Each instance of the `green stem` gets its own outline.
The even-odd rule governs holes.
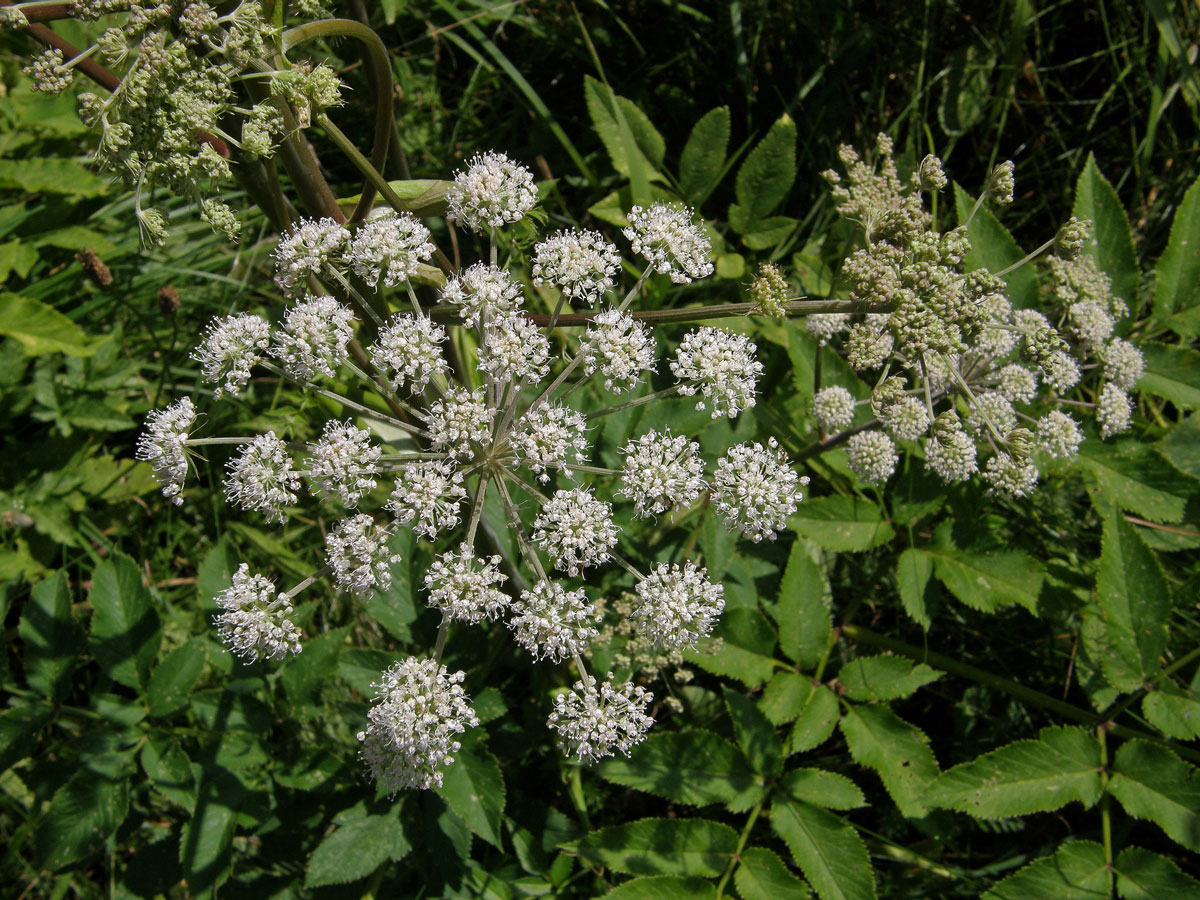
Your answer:
[[[646,404],[658,399],[670,396],[679,392],[681,385],[677,384],[667,388],[615,405],[587,414],[584,420],[589,420],[608,415],[630,408]]]
[[[741,859],[741,855],[749,838],[751,832],[760,814],[770,790],[766,790],[752,809],[742,830],[734,853],[716,888],[715,900],[721,900],[724,896],[724,889],[735,870]]]
[[[993,277],[999,278],[1021,267],[1039,256],[1054,245],[1056,238],[1052,238],[1036,249],[1032,251],[1021,259],[1013,263],[997,272],[992,273]]]
[[[1102,715],[1105,721],[1111,722],[1159,683],[1200,656],[1200,647],[1197,647],[1147,681],[1143,688],[1109,707]]]
[[[1101,803],[1101,819],[1102,837],[1108,880],[1107,896],[1112,898],[1114,886],[1114,863],[1112,839],[1111,814],[1111,799],[1108,791],[1109,773],[1109,764],[1106,737],[1108,725],[1100,724],[1096,730],[1100,753],[1100,776],[1102,788]]]

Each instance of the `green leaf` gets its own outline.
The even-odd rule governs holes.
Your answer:
[[[500,827],[506,796],[504,780],[498,761],[477,739],[463,742],[462,750],[456,754],[454,762],[445,769],[443,785],[436,790],[453,812],[460,816],[471,831],[496,847],[501,849]]]
[[[349,625],[322,634],[302,644],[302,652],[290,658],[281,668],[281,679],[291,702],[298,707],[314,704],[327,680],[336,671],[339,655],[346,642]],[[319,710],[314,707],[310,709],[311,715],[320,715]]]
[[[637,878],[619,885],[604,895],[602,900],[709,900],[716,897],[716,889],[712,883],[700,877],[680,877],[671,875]]]
[[[401,202],[402,208],[419,218],[444,217],[447,209],[447,193],[454,183],[450,181],[427,179],[389,181],[389,185]],[[347,214],[351,214],[361,195],[357,194],[337,201],[339,206]]]
[[[151,675],[147,692],[147,697],[150,714],[154,716],[166,716],[185,706],[191,691],[203,670],[206,656],[202,639],[195,639],[173,650],[155,669]]]
[[[89,858],[102,850],[108,837],[116,831],[127,815],[129,803],[128,782],[123,778],[109,778],[85,768],[75,772],[67,783],[55,793],[36,833],[36,851],[39,867],[57,871]]]
[[[772,216],[752,221],[746,220],[741,207],[730,206],[730,223],[742,236],[743,245],[752,250],[765,250],[773,248],[787,237],[798,224],[796,219],[785,216]]]
[[[1200,739],[1200,701],[1163,689],[1149,692],[1143,700],[1142,709],[1147,720],[1166,735],[1183,740]]]
[[[1182,520],[1189,495],[1195,490],[1195,484],[1185,479],[1150,445],[1133,439],[1105,442],[1095,438],[1092,431],[1081,444],[1075,465],[1091,474],[1103,499],[1150,521],[1175,523]]]
[[[78,197],[96,197],[107,193],[112,189],[107,181],[69,159],[46,157],[32,157],[24,159],[8,159],[0,173],[0,188],[16,189],[28,193],[47,193]]]
[[[829,688],[823,685],[814,685],[805,678],[811,690],[795,720],[790,738],[790,751],[795,753],[815,748],[826,741],[831,735],[839,720],[840,710],[837,698]]]
[[[1101,792],[1099,747],[1093,734],[1082,728],[1057,727],[1043,729],[1037,739],[1016,742],[946,771],[929,788],[924,797],[926,804],[956,809],[984,819],[1004,818],[1058,809],[1076,800],[1089,807],[1098,800]]]
[[[312,888],[333,884],[343,884],[367,877],[386,861],[402,859],[411,849],[398,816],[390,812],[383,815],[371,815],[339,825],[322,840],[310,857],[306,868],[305,887]]]
[[[1154,555],[1146,546],[1134,527],[1120,515],[1110,515],[1104,520],[1101,558],[1097,581],[1098,606],[1104,626],[1104,654],[1101,659],[1104,675],[1112,686],[1126,691],[1139,689],[1160,667],[1159,658],[1166,646],[1167,636],[1166,624],[1170,611],[1170,597],[1165,578]]]
[[[917,548],[907,548],[900,555],[897,562],[896,575],[899,595],[906,611],[910,617],[924,628],[928,629],[930,621],[926,606],[926,599],[934,568],[933,560]]]
[[[102,340],[88,337],[73,321],[41,301],[6,292],[0,294],[0,337],[11,337],[20,344],[25,354],[30,356],[58,352],[71,356],[86,357],[94,354]]]
[[[1200,479],[1200,416],[1188,416],[1168,433],[1156,446],[1159,452],[1172,466],[1193,478]]]
[[[799,714],[809,700],[813,687],[811,679],[792,672],[777,672],[767,685],[759,702],[759,706],[768,720],[777,725],[791,721]]]
[[[686,651],[685,660],[715,674],[734,677],[752,688],[770,679],[775,669],[774,651],[775,643],[775,629],[764,614],[756,609],[738,607],[726,610],[713,635],[723,642],[715,654],[703,642],[698,649]]]
[[[735,885],[743,900],[802,900],[811,896],[811,891],[807,885],[790,871],[780,857],[772,851],[761,847],[749,847],[743,850],[740,863],[734,874]]]
[[[993,612],[1013,604],[1021,605],[1036,615],[1038,598],[1045,571],[1041,563],[1018,551],[994,552],[975,552],[953,548],[930,546],[921,551],[933,558],[935,575],[958,600],[975,609],[985,612]]]
[[[1139,390],[1163,397],[1182,409],[1194,409],[1200,405],[1200,352],[1184,347],[1148,342],[1138,345],[1145,357],[1145,371],[1138,383]]]
[[[1093,842],[1073,841],[1064,845],[1052,856],[1039,859],[1002,881],[982,896],[981,900],[1087,900],[1100,900],[1109,896],[1109,880],[1103,847]]]
[[[1155,292],[1153,304],[1154,316],[1166,323],[1172,315],[1194,306],[1200,298],[1200,176],[1189,188],[1175,214],[1168,243],[1157,264]]]
[[[139,757],[143,769],[157,791],[169,800],[189,812],[195,807],[197,798],[196,779],[191,763],[178,740],[166,734],[156,731],[149,734]]]
[[[982,268],[995,272],[1003,269],[1023,258],[1025,254],[1010,233],[985,206],[977,211],[968,229],[968,237],[972,247],[964,262],[966,270],[971,271]],[[1008,288],[1008,297],[1016,308],[1037,308],[1039,304],[1039,290],[1036,271],[1032,265],[1024,265],[1002,276]],[[954,187],[958,219],[960,223],[966,221],[975,202],[956,183]]]
[[[921,687],[940,678],[941,674],[925,664],[914,664],[905,658],[889,655],[856,658],[838,672],[838,679],[850,698],[858,700],[891,700],[907,697]]]
[[[630,179],[634,203],[645,204],[651,201],[650,182],[664,178],[658,170],[665,151],[665,144],[661,136],[641,111],[630,101],[615,94],[610,87],[585,74],[584,78],[585,100],[589,114],[617,172]]]
[[[91,648],[100,666],[109,677],[129,687],[138,689],[146,686],[149,669],[161,640],[159,619],[148,590],[142,585],[142,573],[132,560],[123,556],[116,556],[102,562],[94,571],[89,599],[94,611],[91,624]]]
[[[1114,759],[1113,774],[1107,789],[1122,805],[1129,815],[1154,822],[1173,840],[1192,851],[1200,853],[1200,773],[1166,748],[1140,740],[1132,740],[1121,746]]]
[[[798,539],[793,543],[780,584],[777,606],[780,650],[801,667],[813,667],[821,658],[829,644],[832,632],[832,624],[830,610],[832,595],[827,577],[814,559],[808,542]]]
[[[13,271],[21,278],[26,278],[39,257],[37,249],[19,239],[12,239],[0,245],[0,283],[3,283]]]
[[[1182,900],[1200,898],[1200,883],[1183,872],[1171,861],[1159,855],[1138,847],[1127,847],[1117,858],[1114,865],[1117,875],[1117,893],[1124,900],[1162,900],[1167,897]]]
[[[864,806],[866,802],[863,793],[854,782],[842,775],[813,768],[800,768],[788,772],[781,782],[781,787],[792,799],[829,809],[847,810]]]
[[[894,529],[883,519],[882,512],[876,504],[858,497],[840,495],[804,500],[799,506],[797,513],[789,519],[789,526],[799,534],[830,550],[841,551],[863,551],[887,542],[895,535]]]
[[[795,150],[797,138],[796,123],[785,113],[748,155],[739,168],[735,184],[736,203],[747,227],[765,218],[781,204],[794,182],[796,171]],[[735,217],[731,207],[730,218],[732,222]]]
[[[876,771],[902,814],[910,818],[918,818],[926,814],[925,797],[927,791],[939,774],[939,768],[924,732],[902,719],[886,706],[866,705],[853,705],[848,708],[839,724],[851,754],[855,761]]]
[[[698,209],[716,187],[724,168],[730,134],[730,111],[728,107],[722,106],[709,111],[694,126],[681,154],[679,168],[679,181],[685,200]]]
[[[738,839],[733,829],[721,823],[702,819],[644,819],[593,831],[582,838],[579,844],[579,853],[584,859],[629,874],[660,874],[716,877],[722,874],[736,850]]]
[[[1072,214],[1081,219],[1090,219],[1094,224],[1093,234],[1085,250],[1092,254],[1098,267],[1110,277],[1114,295],[1126,301],[1131,311],[1136,313],[1138,304],[1137,290],[1140,272],[1134,251],[1130,227],[1122,204],[1111,184],[1103,175],[1097,166],[1094,153],[1090,153],[1077,182],[1074,205]]]
[[[5,710],[0,716],[0,772],[7,771],[10,766],[33,753],[37,745],[37,732],[53,717],[54,709],[51,705],[37,702]]]
[[[230,875],[232,866],[232,841],[237,822],[237,812],[244,799],[244,789],[234,776],[227,771],[216,770],[207,774],[199,788],[197,802],[192,814],[184,823],[180,839],[180,863],[191,894],[197,897],[213,897],[217,889]]]
[[[777,776],[782,769],[782,745],[773,726],[750,698],[739,692],[723,687],[725,704],[731,718],[738,743],[754,771],[769,776]]]
[[[659,796],[674,802],[699,806],[730,801],[754,784],[755,778],[738,749],[730,742],[708,731],[690,730],[685,732],[653,734],[635,749],[629,758],[614,757],[604,760],[596,769],[597,774],[611,782]]]
[[[83,643],[81,629],[73,618],[71,597],[65,573],[59,569],[52,577],[41,582],[33,587],[20,619],[19,633],[23,643],[23,663],[26,682],[41,694],[52,700],[61,700],[69,684],[69,676],[76,663],[76,656]]]
[[[776,799],[771,808],[771,825],[785,842],[797,864],[822,900],[873,900],[876,896],[873,875],[866,847],[854,829],[834,814],[798,801]]]
[[[943,84],[942,98],[938,108],[939,124],[948,136],[955,138],[964,135],[984,114],[988,107],[989,95],[991,91],[991,75],[997,62],[994,54],[982,55],[975,45],[968,45],[952,54]]]

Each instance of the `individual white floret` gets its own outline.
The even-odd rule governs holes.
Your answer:
[[[996,375],[997,388],[1001,395],[1011,402],[1030,403],[1036,395],[1038,383],[1037,376],[1032,370],[1018,364],[1014,363],[1002,367]]]
[[[490,374],[495,381],[500,382],[543,378],[548,374],[550,349],[548,339],[541,328],[522,315],[504,317],[490,323],[486,331],[486,341],[479,353],[479,368]]]
[[[152,466],[155,477],[161,485],[163,495],[177,506],[182,504],[181,490],[186,479],[188,468],[186,445],[189,433],[195,422],[196,410],[190,398],[185,397],[168,407],[150,412],[147,416],[143,432],[139,435],[135,454],[137,459],[148,463]]]
[[[410,462],[399,471],[394,488],[385,507],[398,524],[411,526],[416,533],[432,539],[441,531],[457,526],[461,520],[460,513],[461,502],[466,497],[462,474],[448,460]]]
[[[905,396],[883,409],[880,414],[880,418],[885,427],[894,439],[900,441],[914,441],[927,432],[932,422],[929,415],[928,408],[924,400],[914,396]]]
[[[663,432],[651,431],[627,443],[622,449],[625,459],[621,472],[621,486],[616,493],[633,501],[635,515],[645,518],[660,514],[677,507],[686,507],[695,501],[706,486],[703,479],[704,467],[699,444],[682,435],[673,435],[668,427]]]
[[[727,527],[734,528],[757,543],[764,539],[775,540],[778,531],[786,529],[788,517],[794,513],[803,497],[801,487],[808,484],[809,478],[797,476],[784,452],[772,437],[766,447],[757,442],[740,444],[733,447],[719,460],[713,479],[713,502],[718,513],[723,516]]]
[[[643,740],[655,721],[646,712],[653,700],[653,695],[640,686],[627,682],[615,688],[608,680],[596,689],[594,680],[590,679],[588,687],[581,681],[575,683],[573,690],[556,695],[554,709],[547,721],[548,726],[558,733],[558,743],[564,754],[590,764],[619,752],[627,756],[632,748]]]
[[[446,329],[424,316],[396,315],[380,333],[376,341],[370,348],[370,356],[373,366],[386,379],[391,391],[406,390],[414,394],[421,393],[434,376],[443,376],[449,368],[439,346],[447,340]]]
[[[326,265],[339,263],[350,233],[331,217],[318,220],[301,220],[287,236],[280,239],[274,254],[276,263],[276,282],[287,296],[291,295],[293,287],[309,274],[319,275]]]
[[[556,568],[574,577],[578,576],[583,569],[606,562],[612,549],[616,545],[618,530],[612,520],[610,503],[594,498],[590,488],[582,487],[569,490],[559,490],[545,502],[533,523],[533,540],[542,546]]]
[[[1097,352],[1104,365],[1103,373],[1105,380],[1112,382],[1123,391],[1132,391],[1144,373],[1144,357],[1141,351],[1131,343],[1121,338],[1114,338]]]
[[[227,462],[228,475],[224,483],[227,500],[245,510],[261,511],[269,523],[286,524],[288,517],[284,509],[296,503],[301,480],[285,443],[272,432],[256,436],[234,457]]]
[[[686,283],[709,275],[714,271],[711,259],[711,243],[701,227],[694,223],[692,209],[677,205],[655,204],[645,209],[640,206],[632,207],[627,217],[630,224],[622,231],[635,252],[643,256],[658,273],[668,275],[675,283]]]
[[[353,315],[349,309],[328,296],[313,297],[290,308],[286,313],[282,329],[276,331],[270,353],[280,360],[289,377],[305,383],[320,373],[331,378],[335,376],[336,370],[347,358],[347,345],[353,335],[352,327]]]
[[[583,589],[567,591],[559,584],[547,581],[539,581],[512,603],[508,625],[517,643],[532,654],[535,660],[545,659],[557,663],[584,651],[589,641],[598,635],[596,625],[601,617],[594,603],[587,598]]]
[[[451,388],[442,398],[431,404],[425,416],[428,429],[435,447],[462,459],[470,458],[473,444],[485,445],[490,439],[492,422],[497,411],[485,404],[483,390],[468,391],[462,388]]]
[[[693,648],[699,639],[710,634],[724,608],[723,586],[709,581],[706,570],[688,562],[682,566],[660,562],[636,587],[639,603],[631,614],[640,629],[656,646],[677,649]]]
[[[359,514],[339,522],[326,536],[327,560],[332,569],[338,589],[351,592],[359,596],[369,596],[374,593],[387,591],[391,585],[391,565],[401,559],[400,555],[392,553],[389,547],[390,533],[366,514]]]
[[[1096,410],[1096,419],[1100,426],[1100,436],[1105,439],[1128,430],[1131,426],[1132,403],[1128,395],[1112,382],[1106,382],[1101,391]]]
[[[521,463],[530,468],[543,483],[549,480],[548,468],[557,468],[570,478],[572,464],[583,464],[587,458],[586,422],[583,416],[574,409],[551,403],[542,403],[526,412],[516,423],[510,436],[510,443]]]
[[[571,300],[591,305],[614,286],[614,278],[620,270],[620,260],[617,249],[597,232],[588,229],[559,232],[536,245],[531,269],[533,285],[552,284]]]
[[[812,411],[821,429],[826,432],[831,432],[846,428],[853,422],[856,404],[855,398],[846,388],[839,386],[830,386],[819,391],[813,396]]]
[[[988,460],[986,467],[982,474],[983,479],[990,485],[989,492],[1012,498],[1023,497],[1033,492],[1036,488],[1039,474],[1037,468],[1027,461],[1017,459],[1005,452],[1000,452]]]
[[[673,373],[680,381],[679,392],[685,396],[702,395],[695,408],[704,409],[711,404],[712,417],[717,418],[723,415],[732,418],[745,409],[755,406],[755,393],[758,380],[764,369],[756,357],[756,345],[745,335],[713,327],[702,327],[685,335],[670,366]]]
[[[294,610],[286,594],[276,595],[275,587],[268,579],[260,575],[249,575],[249,566],[243,562],[233,577],[231,586],[218,593],[214,601],[222,611],[213,620],[220,639],[234,654],[248,663],[263,659],[283,660],[289,652],[295,654],[302,651],[298,629],[289,619]]]
[[[449,551],[436,558],[425,575],[424,580],[431,608],[440,610],[447,619],[475,624],[485,618],[494,619],[509,605],[509,597],[498,587],[508,579],[499,570],[500,556],[493,556],[489,559],[478,558],[470,546],[464,543],[456,551]]]
[[[476,232],[481,232],[520,220],[536,205],[538,191],[530,171],[509,159],[505,154],[490,151],[474,156],[467,168],[456,173],[453,186],[447,192],[447,218]]]
[[[656,372],[655,341],[651,330],[626,312],[610,309],[594,318],[583,339],[580,352],[584,355],[583,369],[589,375],[599,370],[604,378],[605,388],[617,394],[638,385],[643,374]]]
[[[1061,411],[1052,410],[1037,422],[1037,442],[1039,447],[1051,457],[1060,458],[1068,458],[1077,454],[1083,435],[1074,419]]]
[[[203,381],[217,384],[213,394],[219,399],[224,392],[236,397],[249,380],[251,368],[262,360],[270,344],[270,325],[261,317],[250,313],[212,319],[201,342],[192,352],[191,358],[201,365]]]
[[[374,684],[375,702],[368,713],[369,724],[365,731],[359,732],[360,756],[381,789],[390,795],[402,790],[440,788],[443,783],[444,772],[462,747],[457,737],[469,727],[478,726],[479,722],[461,685],[466,675],[462,671],[451,673],[435,660],[410,657],[384,671],[379,682]]]
[[[523,300],[520,287],[505,270],[483,263],[475,263],[457,277],[449,278],[442,292],[442,300],[458,307],[462,319],[469,325],[475,325],[483,316],[490,320],[511,315],[518,310]]]
[[[849,440],[847,446],[849,468],[863,481],[876,484],[884,482],[894,473],[898,458],[894,444],[890,437],[879,431],[866,431],[853,435]]]
[[[372,444],[370,432],[356,427],[351,422],[327,421],[321,440],[309,446],[310,454],[307,473],[314,493],[327,499],[334,497],[348,507],[356,506],[361,497],[376,486],[374,475],[378,474],[378,462],[381,455],[380,447]]]
[[[410,280],[420,270],[420,265],[431,257],[436,248],[430,240],[430,230],[412,215],[390,213],[368,220],[358,229],[350,243],[347,257],[356,275],[373,286],[382,279],[386,287],[394,287]]]

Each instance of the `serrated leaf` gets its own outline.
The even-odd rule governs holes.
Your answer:
[[[868,657],[859,657],[843,667],[838,674],[838,679],[850,698],[858,700],[891,700],[906,697],[925,685],[931,683],[941,677],[941,673],[922,663],[915,664],[905,658],[891,655],[879,655]]]
[[[794,753],[815,748],[826,741],[831,735],[839,720],[840,710],[837,698],[829,688],[823,685],[813,685],[809,682],[811,690],[794,722],[790,738],[790,751]]]
[[[1154,822],[1173,840],[1192,851],[1200,853],[1200,772],[1180,759],[1166,748],[1140,740],[1133,740],[1121,746],[1114,759],[1112,776],[1107,789],[1122,805],[1129,815]]]
[[[617,96],[609,86],[585,74],[584,79],[585,103],[593,123],[607,151],[614,168],[618,173],[630,179],[632,196],[635,203],[644,204],[651,202],[649,187],[652,180],[661,180],[662,176],[653,160],[656,156],[660,163],[666,148],[662,138],[642,112],[629,100]]]
[[[879,508],[875,503],[856,497],[839,495],[804,500],[788,523],[793,530],[827,549],[838,551],[863,551],[885,543],[894,536],[894,529],[885,521]]]
[[[1025,254],[1014,238],[985,205],[978,210],[968,229],[971,249],[963,262],[967,271],[985,268],[992,272],[999,271],[1020,260]],[[1018,308],[1037,308],[1040,299],[1036,269],[1030,265],[1024,265],[1003,276],[1011,303]],[[958,220],[961,224],[967,219],[975,201],[955,183],[954,189]]]
[[[1188,696],[1172,692],[1166,689],[1158,689],[1150,692],[1144,697],[1142,707],[1146,719],[1156,728],[1169,736],[1183,740],[1200,739],[1200,702]]]
[[[1200,176],[1189,188],[1175,213],[1168,242],[1157,264],[1153,313],[1160,321],[1167,322],[1172,315],[1195,305],[1200,296]]]
[[[1160,454],[1175,468],[1194,478],[1200,479],[1200,416],[1188,416],[1168,433],[1156,446]]]
[[[506,797],[503,774],[495,757],[476,739],[470,742],[465,741],[454,761],[445,771],[443,784],[437,791],[451,809],[462,818],[471,831],[496,847],[501,849],[500,825]]]
[[[215,770],[206,775],[199,787],[196,805],[191,815],[184,823],[180,841],[180,861],[191,895],[198,897],[213,897],[217,889],[230,875],[232,864],[232,842],[237,820],[237,811],[244,799],[244,788],[229,771]]]
[[[907,548],[899,555],[896,573],[898,590],[903,606],[910,617],[924,628],[928,629],[930,621],[926,606],[926,598],[934,567],[933,560],[916,548]]]
[[[79,770],[55,793],[45,814],[38,825],[35,842],[39,867],[56,871],[87,859],[102,850],[108,837],[116,831],[128,813],[129,800],[128,781],[123,778],[110,778],[85,768]]]
[[[1161,668],[1159,658],[1166,646],[1167,636],[1166,624],[1170,611],[1170,595],[1165,579],[1152,552],[1148,549],[1134,527],[1119,515],[1110,515],[1104,520],[1101,558],[1097,581],[1097,603],[1104,626],[1103,644],[1106,651],[1101,658],[1104,675],[1112,686],[1122,690],[1136,690]]]
[[[1036,615],[1038,598],[1045,571],[1041,563],[1019,551],[991,552],[974,552],[967,550],[931,546],[921,551],[933,558],[935,575],[958,600],[975,609],[985,612],[992,612],[1013,604],[1021,605]]]
[[[611,782],[662,797],[675,802],[699,806],[731,800],[754,784],[754,776],[734,744],[708,731],[690,730],[685,732],[653,734],[633,750],[629,758],[615,757],[603,761],[596,769],[597,774]]]
[[[120,555],[101,562],[94,571],[89,599],[93,609],[90,640],[92,651],[101,667],[110,678],[134,689],[144,688],[147,682],[149,667],[157,651],[161,638],[159,619],[147,589],[142,585],[142,573],[131,559]]]
[[[339,655],[346,641],[349,625],[321,634],[302,643],[302,652],[291,657],[281,668],[281,679],[290,700],[297,707],[310,706],[311,715],[319,715],[319,710],[312,706],[326,681],[336,671]]]
[[[1094,437],[1094,431],[1082,443],[1074,464],[1092,475],[1103,498],[1149,521],[1176,523],[1182,520],[1189,495],[1195,490],[1195,484],[1181,478],[1178,472],[1149,445],[1133,439],[1106,442]]]
[[[939,123],[946,134],[952,137],[958,137],[966,133],[980,118],[987,108],[990,89],[991,73],[997,61],[993,54],[980,55],[981,51],[974,45],[969,45],[953,53],[944,79],[942,97],[938,109]]]
[[[23,159],[7,159],[0,175],[0,187],[19,190],[28,193],[48,193],[79,197],[93,197],[103,195],[111,190],[107,180],[96,175],[82,166],[68,159],[47,157],[31,157]]]
[[[152,732],[148,736],[139,758],[143,769],[157,791],[169,800],[190,812],[194,807],[197,799],[195,775],[191,767],[191,763],[179,742],[175,738],[161,732]]]
[[[1124,900],[1163,900],[1168,897],[1174,900],[1193,900],[1200,897],[1200,883],[1183,872],[1169,859],[1139,847],[1129,847],[1121,852],[1114,864],[1117,876],[1117,893]]]
[[[771,678],[776,665],[773,655],[775,643],[775,629],[763,613],[756,609],[740,607],[726,610],[713,635],[723,642],[714,654],[704,641],[699,648],[685,652],[685,660],[712,673],[736,678],[752,688]]]
[[[876,894],[872,870],[866,848],[853,828],[830,812],[798,801],[776,799],[771,808],[771,825],[787,845],[801,871],[822,900],[874,900]]]
[[[0,337],[9,337],[17,341],[27,356],[31,356],[57,352],[76,357],[87,357],[95,353],[101,341],[89,337],[70,319],[41,301],[6,292],[0,294]]]
[[[1100,900],[1109,896],[1109,880],[1103,847],[1093,842],[1073,841],[1064,845],[1052,856],[1039,859],[1005,879],[982,896],[981,900],[1087,900]]]
[[[724,686],[723,691],[726,706],[733,724],[735,735],[745,757],[755,772],[769,776],[777,776],[782,768],[782,744],[775,732],[774,727],[751,699]]]
[[[1113,294],[1126,301],[1131,311],[1137,311],[1137,289],[1140,273],[1133,246],[1131,231],[1123,206],[1116,192],[1097,166],[1094,153],[1090,153],[1077,182],[1072,215],[1093,221],[1093,234],[1084,251],[1094,256],[1097,266],[1111,278]]]
[[[862,792],[855,783],[845,776],[815,768],[802,768],[789,771],[781,781],[780,786],[791,798],[824,808],[846,810],[864,806],[866,802]]]
[[[0,772],[4,772],[16,762],[32,754],[37,744],[37,732],[54,716],[54,709],[51,705],[36,702],[5,710],[0,716]]]
[[[723,872],[736,851],[738,839],[733,829],[721,823],[702,819],[645,819],[593,831],[579,841],[579,855],[585,859],[630,874],[660,874],[717,877]]]
[[[707,880],[697,877],[681,877],[670,875],[637,878],[619,885],[604,895],[602,900],[709,900],[716,897],[716,887]]]
[[[866,705],[850,705],[838,724],[855,761],[876,771],[888,792],[903,815],[910,818],[918,818],[926,814],[925,793],[939,775],[939,768],[924,732],[902,719],[886,706]]]
[[[1200,405],[1200,352],[1184,347],[1147,342],[1139,345],[1145,357],[1145,371],[1138,383],[1138,390],[1163,397],[1182,409],[1194,409]]]
[[[685,200],[698,209],[716,186],[724,168],[730,133],[730,112],[728,107],[722,106],[709,111],[694,125],[680,157],[679,174],[680,184]]]
[[[797,138],[796,123],[786,113],[771,126],[768,132],[748,155],[739,168],[735,184],[736,203],[745,214],[745,227],[749,227],[768,216],[780,205],[790,189],[796,175],[795,149]]]
[[[310,857],[306,868],[305,887],[312,888],[333,884],[343,884],[367,877],[387,860],[399,860],[411,850],[398,816],[390,812],[382,815],[371,815],[339,825],[321,841]]]
[[[741,207],[730,205],[730,224],[740,221],[744,222],[738,230],[742,237],[742,243],[751,250],[767,250],[781,243],[791,233],[798,223],[796,219],[785,216],[772,216],[752,221],[743,219],[744,214]]]
[[[166,716],[186,705],[188,696],[203,670],[206,657],[203,640],[195,639],[173,650],[152,672],[147,691],[147,698],[150,714],[154,716]]]
[[[827,577],[817,564],[806,541],[798,539],[793,544],[780,583],[777,605],[780,650],[801,667],[815,666],[828,647],[832,632],[832,623],[830,610],[832,595]]]
[[[1089,807],[1098,800],[1101,792],[1099,747],[1093,734],[1081,728],[1057,727],[1042,729],[1037,740],[1018,741],[946,771],[930,786],[924,798],[929,805],[956,809],[984,819],[1004,818],[1058,809],[1076,800]]]
[[[810,679],[793,672],[780,672],[775,674],[764,690],[758,705],[768,720],[777,725],[792,721],[804,707],[811,695],[813,686]]]
[[[23,610],[19,625],[19,634],[23,642],[23,664],[25,679],[30,687],[52,700],[60,700],[69,686],[69,676],[76,663],[76,656],[83,643],[82,631],[73,618],[71,597],[65,574],[61,569],[51,577],[34,586]]]
[[[748,847],[742,852],[740,863],[734,874],[735,885],[743,900],[802,900],[811,896],[811,890],[803,881],[791,872],[781,858],[772,851],[761,847]]]

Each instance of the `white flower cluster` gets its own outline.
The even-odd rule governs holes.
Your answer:
[[[538,193],[529,170],[515,163],[504,154],[490,151],[473,157],[467,169],[456,174],[453,186],[447,195],[448,211],[447,218],[477,232],[515,222],[524,217],[535,205]]]
[[[232,584],[217,595],[214,602],[223,611],[214,618],[219,637],[234,654],[248,662],[253,662],[261,658],[279,660],[301,651],[298,628],[287,618],[293,614],[293,606],[285,595],[277,595],[273,584],[262,575],[250,575],[248,564],[242,563],[233,577]]]
[[[695,408],[703,410],[710,403],[713,419],[722,416],[732,417],[755,405],[755,390],[764,367],[756,358],[756,346],[744,335],[713,327],[703,327],[687,334],[679,346],[671,370],[680,381],[679,392],[685,396],[702,395]]]
[[[155,476],[162,485],[162,494],[176,505],[182,505],[181,491],[187,475],[188,461],[185,445],[196,420],[196,409],[190,398],[185,397],[165,409],[152,411],[147,417],[145,430],[139,437],[136,450],[136,458],[149,463],[153,467]]]
[[[627,756],[632,748],[643,740],[655,720],[645,713],[654,696],[640,686],[626,683],[616,687],[608,680],[597,688],[577,681],[571,691],[556,695],[554,709],[548,718],[548,726],[558,733],[560,745],[566,754],[586,763],[592,763],[619,752]]]

